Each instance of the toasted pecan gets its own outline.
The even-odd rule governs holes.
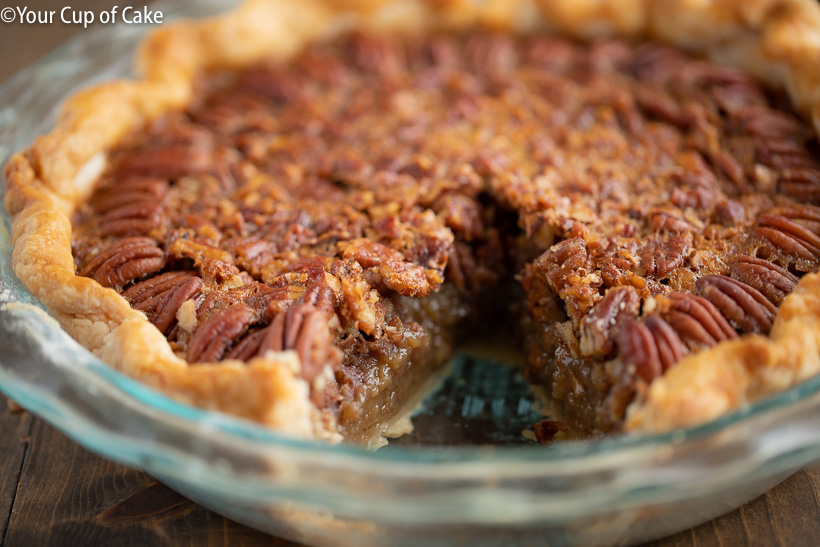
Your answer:
[[[697,288],[700,294],[715,305],[729,322],[744,332],[768,334],[773,324],[777,309],[767,298],[756,289],[735,279],[720,275],[711,275],[698,279]]]

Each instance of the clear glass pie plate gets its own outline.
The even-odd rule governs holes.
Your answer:
[[[566,545],[625,544],[667,535],[720,515],[762,493],[794,471],[820,458],[820,377],[703,426],[664,435],[559,443],[549,447],[526,446],[518,433],[534,418],[525,386],[510,369],[472,358],[460,357],[451,367],[457,374],[423,405],[413,436],[377,451],[293,440],[254,424],[179,404],[113,370],[75,343],[43,310],[11,271],[10,220],[3,210],[0,243],[0,390],[84,446],[110,459],[143,469],[201,504],[238,521],[286,538],[318,545],[384,545],[468,543],[474,545],[542,544]],[[90,82],[127,74],[134,47],[147,28],[118,26],[93,29],[8,81],[0,91],[0,162],[50,128],[57,103],[71,91]],[[226,8],[220,1],[161,6],[167,17],[205,14]]]

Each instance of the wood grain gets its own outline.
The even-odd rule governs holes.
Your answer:
[[[6,410],[6,399],[0,394],[0,425],[5,433],[0,440],[0,533],[3,546],[146,546],[221,545],[299,547],[294,543],[270,536],[229,520],[203,508],[174,492],[143,472],[110,462],[87,451],[42,421],[25,413],[12,413]],[[741,508],[695,528],[658,541],[647,543],[645,547],[742,546],[820,546],[820,465],[798,472],[780,485]]]
[[[42,421],[27,414],[13,415],[2,411],[0,421],[5,431],[30,431],[28,443],[15,446],[9,442],[11,435],[6,435],[0,447],[0,496],[0,518],[7,522],[3,536],[3,546],[131,546],[162,545],[183,546],[238,545],[245,546],[268,545],[295,546],[226,519],[195,504],[161,484],[145,473],[110,462],[87,451]],[[16,453],[16,468],[12,465]]]
[[[29,440],[29,433],[32,422],[31,416],[27,413],[21,413],[17,410],[13,410],[8,406],[6,397],[0,396],[0,429],[3,433],[0,437],[0,538],[5,536],[16,493],[24,458]]]

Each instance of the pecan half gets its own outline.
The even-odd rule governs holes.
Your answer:
[[[641,86],[636,88],[636,103],[649,117],[658,119],[669,123],[684,130],[687,126],[687,122],[681,111],[679,104],[671,95],[660,87]]]
[[[641,261],[641,265],[649,275],[661,279],[668,276],[676,269],[682,266],[691,249],[690,239],[684,235],[674,235],[664,240],[656,239],[651,239],[638,251]]]
[[[737,112],[737,118],[740,119],[748,133],[771,141],[782,141],[799,137],[805,133],[805,127],[796,119],[782,112],[766,107],[755,106]]]
[[[635,288],[627,286],[610,288],[601,301],[597,303],[581,322],[580,346],[582,355],[589,356],[602,356],[610,354],[614,349],[621,323],[629,319],[637,318],[640,308],[640,296]]]
[[[243,338],[225,355],[224,359],[231,359],[245,361],[249,361],[258,355],[261,341],[266,335],[266,329],[254,331]]]
[[[816,235],[820,235],[820,207],[804,204],[794,204],[792,205],[775,207],[768,213],[783,216],[807,229]]]
[[[367,73],[378,74],[384,76],[393,76],[405,70],[407,62],[404,51],[399,42],[387,36],[380,36],[357,34],[351,38],[352,57],[355,64],[359,69]]]
[[[141,311],[154,311],[157,303],[155,299],[177,285],[183,279],[191,276],[191,272],[185,271],[173,271],[157,275],[146,280],[136,283],[121,293],[122,295],[132,306]]]
[[[95,193],[95,195],[88,201],[95,211],[103,213],[136,202],[150,202],[159,203],[166,196],[168,189],[168,184],[165,180],[154,178],[128,178],[116,182]]]
[[[105,287],[116,287],[159,271],[165,265],[165,255],[153,239],[145,237],[127,237],[110,245],[96,255],[80,269],[80,275],[92,278]]]
[[[732,154],[723,149],[715,149],[709,155],[710,161],[732,181],[737,184],[742,182],[744,178],[744,171],[743,167],[735,158]]]
[[[116,169],[117,176],[158,177],[164,179],[175,179],[188,175],[210,171],[214,167],[210,147],[174,144],[163,147],[153,147],[133,152],[120,162]]]
[[[307,288],[303,298],[303,303],[312,305],[329,316],[334,313],[336,305],[336,298],[332,289],[328,286],[316,284]]]
[[[632,72],[638,80],[662,83],[679,74],[687,63],[687,59],[676,49],[654,43],[647,43],[636,48],[631,65]]]
[[[197,327],[188,345],[187,357],[188,363],[203,362],[215,362],[221,360],[225,352],[247,329],[255,319],[255,312],[243,303],[220,310],[202,323]]]
[[[733,118],[741,119],[745,119],[748,113],[760,106],[765,106],[767,103],[767,99],[760,86],[753,81],[749,83],[735,83],[728,85],[724,85],[714,88],[712,92],[718,105]],[[753,113],[750,117],[754,117]]]
[[[626,67],[632,61],[632,48],[621,40],[613,39],[605,39],[594,43],[590,46],[588,54],[588,60],[589,64],[599,70],[609,70]]]
[[[779,189],[782,193],[799,201],[816,204],[820,203],[820,170],[807,168],[799,168],[797,169],[788,169],[782,172],[778,180]]]
[[[619,333],[618,341],[620,359],[626,364],[634,366],[637,374],[640,378],[649,383],[662,374],[663,368],[658,352],[658,348],[652,333],[646,325],[636,319],[624,324]]]
[[[683,218],[681,213],[675,211],[658,208],[649,211],[649,218],[651,223],[651,227],[654,232],[684,233],[693,231],[693,226]]]
[[[820,256],[820,236],[786,217],[781,215],[765,213],[758,216],[757,221],[758,226],[753,232],[753,236],[768,244],[776,250],[790,256],[807,259],[812,259]]]
[[[161,220],[161,209],[158,202],[142,200],[122,205],[108,211],[101,217],[99,227],[100,235],[104,237],[110,236],[143,235],[160,225]]]
[[[285,313],[279,314],[265,331],[265,336],[261,339],[258,354],[263,355],[268,351],[276,351],[295,350],[300,358],[303,376],[310,381],[319,374],[329,358],[334,353],[331,348],[332,338],[327,322],[327,315],[311,304],[302,303],[290,307]]]
[[[741,331],[767,334],[771,329],[777,309],[764,295],[754,288],[733,278],[720,275],[709,275],[701,278],[695,283],[699,293],[713,303],[721,312],[728,321]]]
[[[657,315],[653,314],[646,317],[645,322],[646,326],[652,334],[657,350],[658,357],[663,370],[665,371],[672,367],[686,355],[687,349],[682,340],[670,324]]]
[[[156,312],[150,321],[163,333],[167,333],[176,318],[176,315],[183,303],[192,298],[202,289],[204,283],[199,277],[189,276],[180,281],[175,287],[167,292],[157,307]]]
[[[472,36],[465,48],[465,57],[477,71],[492,75],[499,75],[510,71],[514,68],[516,61],[516,52],[511,38],[505,34],[486,33]]]
[[[685,171],[672,174],[670,179],[676,184],[669,199],[673,204],[681,208],[685,207],[708,209],[714,206],[718,199],[719,193],[717,179],[701,160],[695,162],[691,167],[698,171]]]
[[[683,340],[688,343],[693,350],[703,346],[711,347],[719,342],[739,337],[737,333],[714,305],[707,299],[689,293],[673,293],[667,297],[669,304],[664,318]]]
[[[785,140],[760,140],[757,145],[756,150],[758,160],[765,165],[781,170],[794,169],[816,169],[820,166],[817,161],[809,153],[804,146],[790,139]]]
[[[765,296],[776,306],[780,305],[785,297],[792,292],[798,282],[798,278],[783,268],[769,261],[749,256],[738,256],[732,268],[731,276],[756,289]]]
[[[303,377],[309,380],[314,379],[326,364],[340,364],[339,354],[332,346],[332,336],[327,324],[327,315],[313,304],[302,303],[291,306],[286,312],[279,313],[268,327],[245,336],[225,357],[247,361],[257,356],[263,356],[269,351],[278,351],[295,350],[300,358]]]
[[[240,89],[252,91],[266,98],[279,103],[294,101],[303,97],[307,86],[291,71],[284,70],[280,67],[266,66],[247,71],[241,78]]]

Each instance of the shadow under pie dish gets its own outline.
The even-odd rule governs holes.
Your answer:
[[[143,81],[106,84],[68,99],[55,131],[6,166],[6,206],[14,217],[15,271],[71,335],[115,367],[186,402],[247,417],[299,437],[378,442],[387,422],[450,355],[461,330],[481,335],[508,322],[525,341],[527,378],[546,390],[566,421],[536,429],[548,436],[552,427],[594,435],[617,430],[662,431],[707,421],[751,400],[776,392],[818,372],[815,263],[820,252],[816,135],[801,117],[815,114],[812,57],[818,10],[809,2],[718,3],[702,12],[684,2],[565,8],[545,2],[542,13],[554,26],[576,36],[611,31],[626,38],[584,42],[544,35],[533,20],[519,30],[527,4],[410,3],[393,6],[259,2],[212,21],[167,27],[148,38],[139,57]],[[355,31],[329,24],[349,9],[358,13]],[[755,77],[786,85],[787,93],[759,84]],[[729,68],[701,59],[704,54],[738,65]],[[657,40],[702,52],[691,56]],[[386,29],[407,31],[403,37],[387,36]]]

